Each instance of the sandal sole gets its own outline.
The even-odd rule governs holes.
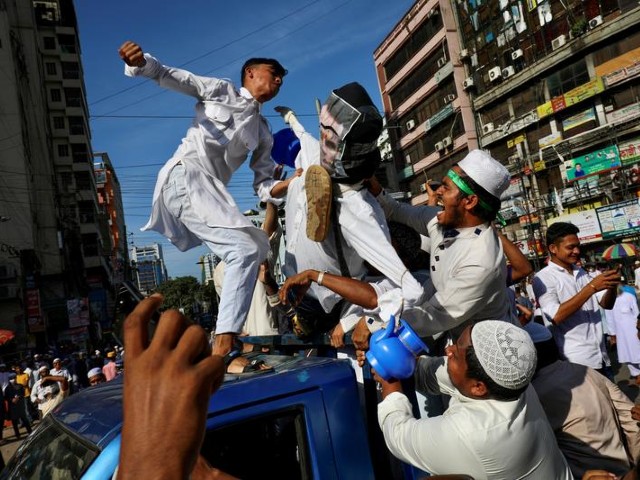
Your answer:
[[[318,165],[313,165],[308,168],[305,177],[305,190],[307,202],[307,220],[306,233],[308,238],[313,241],[320,242],[325,240],[328,234],[330,222],[330,216],[332,204],[332,186],[331,179],[327,171],[322,167]]]

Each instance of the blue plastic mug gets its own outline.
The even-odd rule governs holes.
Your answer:
[[[381,378],[385,380],[409,378],[413,373],[416,363],[416,356],[423,351],[428,352],[427,346],[404,320],[400,320],[400,324],[396,331],[395,317],[391,316],[386,328],[375,333],[371,336],[369,351],[365,354],[368,362]]]

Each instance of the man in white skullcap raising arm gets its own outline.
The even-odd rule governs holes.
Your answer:
[[[553,432],[534,391],[529,385],[536,367],[536,350],[528,334],[520,328],[503,321],[487,320],[465,328],[455,344],[447,347],[445,358],[420,357],[415,373],[416,389],[423,393],[442,393],[452,396],[449,408],[442,416],[416,420],[412,414],[412,408],[398,381],[385,381],[376,374],[376,380],[381,383],[383,400],[378,407],[378,418],[388,448],[397,458],[433,474],[467,474],[475,479],[508,480],[531,478],[548,480],[573,478],[568,465],[557,446]]]

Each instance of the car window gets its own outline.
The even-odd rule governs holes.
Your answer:
[[[51,416],[47,416],[34,433],[21,446],[6,467],[0,474],[0,479],[50,480],[79,478],[99,453],[98,447],[93,447],[71,434],[57,423]]]
[[[306,429],[302,409],[292,409],[254,418],[208,431],[207,431],[201,452],[211,465],[229,474],[244,480],[274,478],[292,480],[306,480],[311,478]]]

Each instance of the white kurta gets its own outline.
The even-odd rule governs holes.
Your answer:
[[[638,304],[634,295],[624,290],[616,299],[613,309],[609,310],[605,310],[610,334],[616,336],[616,344],[618,356],[618,360],[622,363],[640,364],[640,343],[636,328],[637,318],[639,313]]]
[[[404,461],[433,474],[467,474],[478,480],[513,480],[517,479],[568,480],[573,479],[569,466],[558,448],[554,435],[534,390],[530,387],[515,401],[505,401],[472,399],[461,394],[452,384],[447,372],[445,358],[420,357],[415,374],[416,388],[420,393],[436,394],[440,392],[451,396],[449,407],[442,416],[415,420],[412,414],[412,408],[406,396],[396,392],[387,396],[378,406],[378,418],[387,446],[394,455]]]
[[[599,370],[607,358],[599,302],[606,292],[602,291],[593,295],[571,316],[559,324],[550,327],[563,359]],[[579,293],[595,276],[578,267],[573,267],[573,276],[562,267],[551,261],[548,265],[537,273],[533,281],[533,288],[543,314],[550,323],[561,305]]]
[[[506,262],[501,244],[492,228],[487,223],[449,233],[440,226],[436,217],[439,207],[414,206],[397,202],[384,193],[378,197],[388,219],[405,224],[430,237],[431,241],[430,264],[431,283],[436,293],[415,304],[405,303],[403,318],[409,321],[419,335],[426,336],[450,330],[470,320],[505,320],[515,324],[517,320],[513,317],[506,291]],[[392,291],[379,298],[379,305],[384,306]]]
[[[185,166],[188,192],[191,203],[204,223],[211,227],[242,228],[256,228],[238,209],[235,202],[226,188],[232,174],[247,159],[249,152],[253,152],[250,166],[254,173],[254,189],[262,201],[271,200],[270,191],[277,182],[273,178],[275,165],[270,156],[273,140],[268,123],[260,114],[261,106],[245,88],[238,90],[228,81],[215,78],[197,76],[187,71],[162,65],[151,55],[145,54],[146,63],[144,67],[125,67],[125,74],[129,76],[142,76],[155,80],[161,86],[196,98],[196,117],[173,157],[160,170],[154,192],[151,218],[142,230],[155,230],[167,237],[177,248],[184,251],[201,244],[201,240],[189,230],[166,209],[162,201],[162,190],[173,167],[180,162]]]
[[[333,184],[339,190],[334,195],[334,206],[337,210],[337,218],[340,229],[344,258],[351,277],[362,279],[366,275],[365,261],[391,280],[396,285],[401,287],[403,297],[415,301],[422,296],[423,291],[420,285],[410,274],[391,245],[387,224],[381,206],[362,184],[350,185]],[[335,225],[331,224],[327,238],[322,242],[314,242],[306,237],[307,206],[304,186],[306,170],[309,165],[320,165],[320,150],[318,141],[305,130],[296,119],[292,118],[290,122],[291,127],[301,141],[301,151],[296,160],[296,166],[304,169],[303,175],[292,180],[289,185],[286,207],[286,257],[283,271],[287,277],[308,269],[327,271],[333,274],[341,275],[335,240]],[[309,291],[311,295],[318,299],[325,311],[329,312],[342,298],[330,290],[313,283]]]

